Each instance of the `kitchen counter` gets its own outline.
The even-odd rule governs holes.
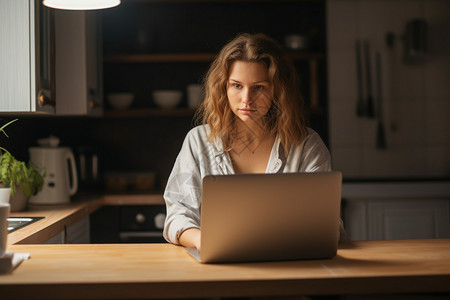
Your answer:
[[[62,231],[68,226],[89,215],[101,207],[107,205],[160,205],[165,203],[161,194],[138,195],[119,195],[89,196],[79,195],[71,202],[67,204],[55,205],[39,205],[29,206],[27,211],[19,212],[15,212],[11,213],[10,217],[44,217],[44,218],[16,231],[8,234],[8,245],[19,244],[39,244],[44,242]]]
[[[8,251],[31,254],[30,260],[26,260],[10,274],[0,276],[0,293],[2,300],[12,299],[131,299],[219,297],[296,295],[377,294],[441,293],[450,298],[450,240],[443,239],[391,241],[368,241],[348,243],[341,246],[336,257],[328,260],[308,260],[302,261],[212,265],[199,264],[186,253],[183,248],[167,244],[118,244],[38,245],[80,219],[105,205],[157,205],[165,204],[161,195],[107,195],[101,196],[80,197],[67,205],[35,206],[24,212],[13,213],[12,216],[41,216],[45,218],[8,235]]]
[[[450,296],[450,240],[367,241],[342,245],[337,255],[334,259],[260,263],[216,264],[207,265],[198,263],[187,254],[182,247],[166,244],[116,244],[82,245],[11,245],[10,250],[17,252],[31,252],[31,260],[24,261],[12,274],[0,276],[0,294],[2,299],[138,299],[169,298],[263,296],[291,295],[382,294],[437,293],[441,296]]]

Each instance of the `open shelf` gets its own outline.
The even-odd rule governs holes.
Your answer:
[[[212,53],[174,53],[166,54],[160,53],[162,54],[113,54],[105,55],[103,61],[106,63],[155,63],[159,62],[163,63],[170,62],[208,62],[213,60],[216,54]],[[323,59],[323,53],[306,53],[300,52],[298,53],[289,53],[289,57],[293,60],[303,60],[307,61],[312,60],[318,60]]]
[[[175,117],[179,116],[183,117],[184,116],[188,117],[190,116],[194,116],[196,109],[184,108],[163,109],[153,108],[138,108],[140,109],[120,110],[105,110],[103,116],[106,117],[115,118],[120,117],[118,118],[125,117]]]
[[[195,115],[196,109],[184,108],[165,109],[151,108],[138,108],[140,109],[118,110],[105,110],[103,117],[112,118],[142,117],[192,117]],[[309,115],[322,115],[325,111],[321,108],[307,108],[306,111]]]

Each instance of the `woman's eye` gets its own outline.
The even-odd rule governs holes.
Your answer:
[[[233,83],[232,86],[235,88],[240,89],[242,86],[241,85],[237,83]]]
[[[262,85],[258,85],[253,88],[258,91],[264,90],[264,86]]]

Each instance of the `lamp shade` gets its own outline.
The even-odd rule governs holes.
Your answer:
[[[43,3],[45,6],[57,9],[74,10],[88,10],[103,9],[113,7],[119,5],[121,1],[119,0],[43,0]]]

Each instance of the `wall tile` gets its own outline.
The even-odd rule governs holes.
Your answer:
[[[330,0],[328,4],[328,26],[332,45],[329,45],[328,69],[331,149],[335,165],[343,170],[345,174],[369,178],[445,176],[449,176],[450,126],[450,44],[450,1],[438,0],[381,0],[337,1]],[[388,146],[386,150],[376,149],[376,133],[377,121],[358,118],[354,115],[356,102],[356,71],[354,54],[354,41],[356,37],[370,39],[372,53],[371,57],[374,98],[377,99],[375,84],[375,50],[381,54],[382,62],[382,98],[383,119]],[[406,65],[403,60],[404,45],[402,40],[407,22],[414,18],[426,18],[429,25],[429,60],[424,65]],[[388,31],[394,32],[396,37],[394,48],[388,48],[385,39]],[[351,28],[355,23],[357,28]],[[335,12],[341,14],[336,17]],[[348,20],[343,20],[344,15]]]
[[[330,144],[333,146],[350,146],[357,147],[361,145],[362,127],[361,128],[362,119],[356,116],[356,101],[352,100],[341,100],[328,104],[333,113],[330,117],[330,130]]]
[[[426,169],[426,174],[431,177],[446,177],[450,172],[450,163],[449,146],[431,146],[426,149],[425,155]]]
[[[358,91],[357,92],[356,63],[355,51],[353,47],[350,51],[330,51],[328,54],[328,72],[329,90],[329,94],[332,100],[329,102],[333,102],[342,100],[347,101],[351,99],[356,102]],[[352,44],[354,46],[354,40]]]
[[[355,147],[331,147],[332,155],[331,153],[332,162],[332,166],[333,170],[340,171],[343,173],[344,178],[357,178],[361,176],[361,164],[362,158],[361,153],[359,149]]]
[[[433,146],[447,146],[450,150],[450,98],[427,98],[426,105],[426,134],[425,139],[428,145]],[[448,151],[448,155],[450,156],[450,151]]]

